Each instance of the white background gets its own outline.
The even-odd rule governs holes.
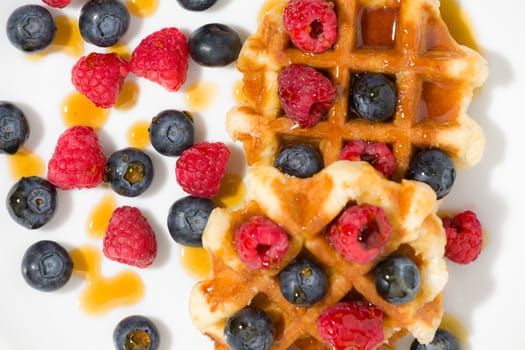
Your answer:
[[[469,266],[450,266],[450,280],[446,289],[445,306],[447,311],[460,319],[469,334],[465,350],[506,349],[524,349],[523,316],[525,310],[523,262],[524,236],[522,161],[525,143],[522,126],[524,79],[524,40],[520,37],[525,31],[522,8],[515,1],[505,0],[490,3],[473,0],[461,0],[461,4],[469,15],[490,68],[490,76],[481,94],[473,101],[469,113],[483,128],[486,138],[486,149],[483,160],[476,167],[459,173],[454,189],[445,201],[444,207],[453,210],[471,209],[477,212],[487,232],[488,244],[478,260]],[[45,227],[36,231],[29,231],[14,223],[7,213],[4,199],[13,181],[8,172],[7,155],[0,155],[0,321],[0,349],[24,350],[29,349],[112,349],[112,330],[119,320],[127,315],[139,313],[151,317],[158,325],[162,338],[161,349],[212,349],[211,345],[192,325],[188,315],[188,293],[194,281],[180,266],[177,246],[168,235],[165,225],[168,206],[183,194],[173,179],[173,161],[155,154],[150,147],[157,173],[151,189],[144,195],[134,199],[117,197],[118,204],[136,205],[143,209],[157,232],[159,243],[159,257],[151,268],[139,271],[146,286],[145,298],[135,306],[116,309],[102,317],[89,317],[78,308],[77,302],[86,282],[75,277],[59,292],[42,293],[27,287],[20,273],[20,259],[28,246],[39,239],[54,239],[70,250],[84,244],[100,245],[100,241],[90,239],[85,232],[85,224],[90,211],[108,190],[102,188],[86,191],[60,192],[57,216]],[[73,89],[69,80],[69,71],[76,59],[57,52],[37,62],[29,60],[9,44],[3,28],[10,12],[25,1],[4,0],[0,2],[0,99],[14,102],[26,111],[33,131],[26,146],[46,160],[50,157],[57,136],[64,128],[60,115],[60,104]],[[238,30],[243,39],[256,28],[257,14],[265,1],[221,0],[211,9],[203,13],[186,12],[173,0],[161,0],[159,9],[154,16],[143,19],[132,18],[132,25],[124,40],[131,49],[148,33],[166,26],[177,26],[187,34],[204,23],[217,22],[228,24]],[[234,66],[219,69],[201,68],[190,61],[189,78],[183,89],[196,80],[211,81],[221,89],[206,112],[195,113],[198,140],[224,140],[233,150],[232,170],[243,162],[240,146],[231,143],[224,130],[224,114],[234,104],[232,84],[241,78]],[[100,134],[103,146],[108,153],[127,145],[126,130],[135,120],[144,120],[166,108],[187,109],[182,93],[168,93],[155,84],[139,79],[141,90],[138,105],[127,113],[112,111],[108,122]],[[53,14],[66,14],[76,18],[82,1],[74,0],[66,10],[52,10]],[[104,259],[102,272],[109,276],[126,267]],[[86,52],[98,49],[86,45]]]

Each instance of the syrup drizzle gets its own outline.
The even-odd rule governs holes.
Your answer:
[[[159,4],[159,0],[127,0],[127,7],[132,15],[142,18],[151,16],[157,11]]]
[[[64,122],[67,127],[78,125],[90,126],[95,130],[99,130],[105,125],[110,113],[110,109],[106,109],[97,107],[90,100],[80,93],[76,91],[74,91],[65,98],[62,104],[62,117]]]
[[[38,176],[43,176],[45,171],[45,163],[41,158],[26,147],[21,147],[16,153],[7,157],[10,171],[12,178],[16,180],[20,179],[21,177]]]
[[[79,305],[82,310],[88,314],[96,316],[104,314],[117,307],[128,306],[135,304],[143,297],[145,288],[138,274],[130,270],[124,270],[110,278],[103,276],[101,272],[101,263],[102,255],[98,247],[87,245],[72,250],[70,254],[73,261],[73,274],[86,280],[87,284],[79,299]]]
[[[90,238],[95,239],[101,239],[103,238],[110,219],[113,212],[117,206],[115,195],[109,191],[92,210],[89,216],[87,223],[87,233]]]
[[[192,110],[197,111],[202,111],[206,109],[213,103],[214,99],[217,95],[218,91],[218,87],[214,83],[208,82],[204,82],[200,81],[191,84],[185,91],[185,99],[187,104]]]
[[[145,149],[150,143],[149,134],[149,130],[150,122],[146,121],[138,121],[132,124],[128,131],[127,136],[128,141],[131,146],[140,149]]]

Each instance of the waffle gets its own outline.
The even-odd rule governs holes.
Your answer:
[[[413,180],[389,181],[366,162],[336,161],[309,179],[301,179],[285,175],[272,166],[258,165],[249,168],[245,179],[247,198],[242,208],[236,210],[217,208],[212,212],[203,235],[203,245],[209,251],[213,267],[209,277],[195,285],[190,295],[190,313],[195,326],[214,341],[216,349],[227,349],[223,334],[226,320],[237,311],[248,305],[254,305],[266,311],[273,320],[276,330],[275,340],[270,349],[330,349],[322,344],[317,329],[317,317],[328,307],[346,298],[362,298],[381,308],[385,315],[383,325],[385,337],[380,349],[392,349],[399,338],[409,332],[423,343],[431,341],[442,317],[442,291],[448,279],[446,264],[443,258],[445,237],[441,222],[436,213],[437,203],[433,191],[425,184]],[[323,233],[326,226],[348,205],[367,203],[383,208],[393,227],[393,234],[379,257],[369,264],[358,264],[347,261],[335,251]],[[256,215],[262,215],[281,225],[289,235],[289,248],[279,269],[274,270],[251,270],[238,258],[233,241],[235,229],[249,218]],[[407,255],[415,261],[420,271],[421,287],[416,297],[406,304],[397,306],[388,303],[377,293],[371,271],[376,263],[393,252]],[[312,258],[323,267],[328,277],[327,293],[321,300],[309,307],[298,307],[288,303],[280,293],[278,272],[296,257],[305,255]]]
[[[305,53],[292,45],[283,25],[282,12],[287,1],[283,0],[266,13],[260,21],[256,33],[248,38],[241,51],[238,61],[238,68],[243,75],[243,92],[246,100],[228,112],[226,128],[233,139],[242,142],[249,165],[256,164],[272,165],[275,157],[283,145],[298,142],[311,144],[319,150],[326,165],[338,160],[341,150],[348,141],[358,139],[386,143],[393,151],[397,164],[392,179],[399,181],[405,175],[414,154],[419,150],[432,147],[440,148],[450,156],[458,169],[470,167],[480,161],[484,146],[484,136],[478,124],[466,114],[475,89],[483,84],[488,72],[486,61],[476,52],[455,42],[440,16],[438,0],[332,0],[338,20],[338,39],[330,50],[317,54]],[[279,100],[277,79],[280,72],[292,63],[311,66],[328,76],[337,86],[336,99],[323,121],[311,128],[301,128],[284,114]],[[395,115],[387,122],[373,122],[357,117],[350,107],[348,98],[351,87],[351,77],[354,72],[381,72],[395,79],[398,95]]]

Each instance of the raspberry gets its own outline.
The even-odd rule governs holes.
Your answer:
[[[63,8],[70,4],[71,0],[43,0],[43,2],[52,7],[57,8]]]
[[[144,268],[150,266],[153,262],[157,254],[157,241],[153,230],[146,219],[138,208],[129,206],[123,206],[114,210],[109,222],[103,241],[103,250],[104,254],[108,259],[140,268]]]
[[[384,337],[383,330],[383,313],[381,309],[368,303],[361,301],[351,301],[349,302],[341,302],[328,308],[322,313],[318,319],[318,329],[321,339],[332,346],[335,349],[349,349],[370,350],[375,349],[382,342]]]
[[[249,219],[240,226],[235,232],[234,243],[240,259],[252,269],[259,269],[263,268],[268,269],[277,268],[288,248],[288,235],[284,229],[269,219],[261,216],[254,216]]]
[[[97,107],[110,108],[115,104],[118,98],[125,79],[129,72],[129,64],[115,53],[90,53],[89,55],[81,57],[72,68],[72,82],[76,89],[94,103]]]
[[[178,91],[186,79],[188,67],[189,54],[187,41],[185,35],[177,28],[172,27],[165,28],[151,34],[142,40],[137,47],[133,50],[130,63],[131,71],[136,75],[142,77],[159,84],[169,91]]]
[[[482,227],[475,213],[468,210],[451,217],[446,217],[442,218],[444,228],[446,233],[447,241],[445,249],[445,256],[452,261],[461,264],[467,264],[475,260],[479,255],[481,251],[483,240]]]
[[[105,170],[106,160],[99,142],[98,136],[92,128],[87,126],[73,126],[60,135],[53,154],[48,163],[48,180],[59,189],[65,190],[75,188],[93,188],[99,185],[103,181]]]
[[[321,73],[311,67],[297,64],[292,64],[280,73],[278,80],[278,93],[282,107],[287,116],[299,124],[303,128],[316,125],[323,117],[335,100],[336,93],[336,89],[330,80]]]
[[[290,0],[284,10],[283,19],[285,28],[293,44],[302,51],[313,53],[320,53],[330,49],[337,39],[337,17],[334,11],[333,3],[322,0]]]
[[[388,218],[382,208],[366,204],[353,206],[342,212],[328,228],[327,234],[335,249],[347,260],[363,264],[368,263],[375,259],[380,254],[382,249],[389,239],[392,231],[392,227]]]
[[[366,161],[372,165],[377,170],[383,174],[386,178],[390,178],[394,171],[396,162],[394,154],[386,144],[362,140],[352,140],[345,145],[340,155],[340,159],[355,161]]]
[[[186,149],[177,160],[175,172],[177,181],[184,191],[194,196],[199,197],[209,198],[217,194],[220,188],[221,180],[225,173],[227,164],[231,153],[228,147],[222,142],[203,142]]]

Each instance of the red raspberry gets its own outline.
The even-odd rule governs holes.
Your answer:
[[[392,227],[388,218],[382,208],[366,204],[353,206],[342,212],[328,228],[327,235],[336,250],[347,260],[362,264],[369,263],[377,257],[389,239],[392,231]]]
[[[175,172],[177,181],[184,191],[194,196],[208,198],[217,194],[220,188],[221,180],[225,173],[227,164],[231,153],[228,147],[223,142],[202,142],[191,147],[185,150],[177,160]]]
[[[114,210],[109,222],[103,241],[103,250],[104,254],[108,259],[140,268],[144,268],[150,266],[153,262],[157,254],[157,241],[153,230],[146,219],[138,208],[129,206],[123,206]]]
[[[292,64],[281,72],[278,78],[278,93],[283,110],[289,118],[295,121],[302,127],[310,127],[316,125],[323,117],[334,101],[336,96],[336,89],[330,80],[321,73],[311,67],[297,64]]]
[[[173,27],[169,28],[165,28],[151,34],[142,40],[137,47],[133,50],[130,63],[132,72],[136,75],[147,79],[159,84],[169,91],[178,91],[185,81],[187,76],[189,54],[186,37],[179,29]]]
[[[383,311],[378,307],[362,301],[351,301],[349,302],[341,302],[328,308],[322,313],[318,319],[318,329],[321,339],[332,346],[335,349],[340,350],[347,349],[370,350],[375,349],[382,342],[384,337],[383,330]]]
[[[362,140],[352,140],[345,145],[340,155],[340,159],[355,161],[366,161],[372,165],[377,170],[383,174],[386,178],[390,178],[394,171],[396,162],[394,154],[386,144]]]
[[[468,210],[451,217],[445,217],[442,219],[447,238],[447,243],[445,249],[445,256],[452,261],[461,264],[467,264],[475,260],[479,255],[481,251],[483,240],[482,226],[474,212]]]
[[[52,7],[57,8],[63,8],[70,4],[71,0],[43,0],[43,2]]]
[[[288,235],[284,229],[269,219],[261,216],[254,216],[249,219],[240,226],[235,232],[234,243],[240,259],[252,269],[259,269],[263,268],[268,269],[277,268],[288,249]]]
[[[87,126],[73,126],[60,135],[53,154],[48,163],[48,180],[58,188],[64,190],[75,188],[93,188],[99,185],[103,181],[105,170],[106,160],[99,142],[98,136],[92,128]]]
[[[115,104],[119,96],[121,88],[125,79],[129,72],[129,64],[115,53],[90,53],[89,55],[81,57],[72,68],[72,82],[76,89],[94,103],[97,107],[110,108]]]
[[[334,3],[322,0],[290,0],[284,10],[283,19],[285,28],[293,44],[298,48],[303,51],[314,53],[320,53],[330,49],[337,39],[337,17],[334,11]]]

